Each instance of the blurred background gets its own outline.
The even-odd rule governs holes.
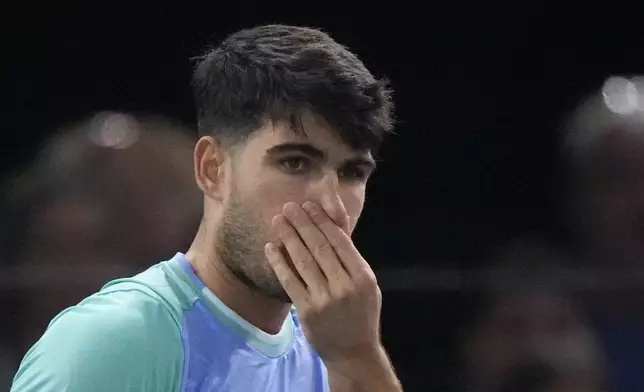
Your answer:
[[[384,294],[383,337],[406,391],[543,392],[644,392],[644,78],[644,4],[546,2],[497,6],[462,3],[249,3],[124,2],[88,2],[14,5],[3,12],[2,129],[0,168],[0,319],[0,390],[7,390],[22,355],[42,333],[53,316],[116,277],[134,274],[189,247],[201,215],[201,198],[193,181],[191,153],[197,135],[190,87],[191,57],[233,31],[261,23],[276,22],[321,27],[357,53],[374,73],[392,79],[398,110],[397,134],[385,142],[378,171],[370,184],[366,210],[354,239],[376,272]]]

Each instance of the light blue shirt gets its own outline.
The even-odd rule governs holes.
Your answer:
[[[183,255],[179,253],[172,259],[161,263],[134,277],[110,282],[99,292],[63,312],[52,321],[43,336],[26,355],[14,379],[11,392],[123,392],[127,391],[184,392],[200,391],[235,392],[329,392],[326,368],[304,337],[295,312],[287,318],[278,334],[270,335],[254,327],[221,302],[197,277]]]

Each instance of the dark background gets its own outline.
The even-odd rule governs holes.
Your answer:
[[[20,169],[34,156],[42,142],[56,128],[100,109],[158,113],[195,123],[189,82],[192,56],[237,29],[261,23],[276,22],[321,27],[359,54],[374,74],[389,76],[395,88],[399,122],[396,136],[390,137],[381,154],[382,163],[370,187],[367,209],[355,239],[374,268],[411,266],[461,268],[475,267],[490,250],[512,238],[531,234],[565,242],[567,236],[556,206],[561,177],[557,154],[557,124],[582,96],[598,88],[608,75],[644,73],[644,6],[617,2],[552,4],[537,2],[532,4],[487,6],[456,2],[431,4],[314,2],[285,3],[211,2],[97,2],[4,5],[2,15],[3,60],[2,91],[6,99],[3,105],[1,176]],[[450,343],[451,318],[457,318],[451,293],[429,294],[404,290],[385,294],[384,333],[395,361],[405,363],[403,373],[425,368],[441,374],[437,364],[448,365],[451,359],[442,357],[441,347]]]

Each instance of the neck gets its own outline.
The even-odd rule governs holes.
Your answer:
[[[253,290],[236,278],[225,264],[219,258],[216,251],[215,236],[209,233],[203,221],[195,239],[185,256],[189,262],[196,274],[206,286],[210,290],[228,307],[247,321],[259,329],[269,334],[278,334],[291,308],[290,304],[268,298]]]

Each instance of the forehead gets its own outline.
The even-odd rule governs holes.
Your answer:
[[[309,144],[324,152],[332,159],[342,159],[358,155],[363,156],[370,157],[372,153],[368,150],[356,150],[344,143],[334,130],[324,121],[310,114],[302,115],[301,124],[301,130],[294,130],[292,126],[289,122],[267,122],[260,130],[259,129],[247,143],[247,149],[253,152],[262,152],[276,145],[287,143],[304,143]]]

